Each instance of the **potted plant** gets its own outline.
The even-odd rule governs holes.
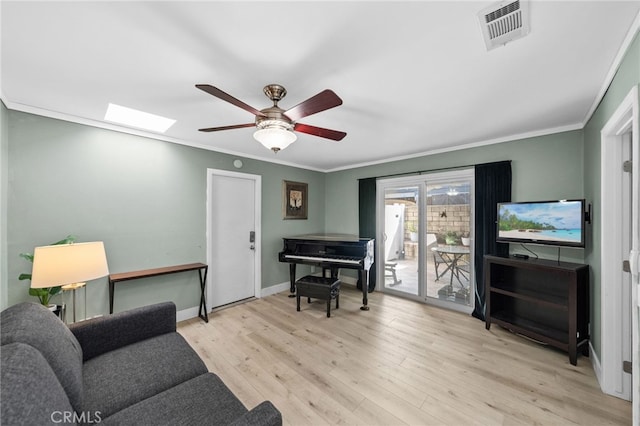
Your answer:
[[[29,295],[37,297],[42,305],[47,306],[50,310],[55,310],[57,306],[51,303],[51,297],[61,292],[61,286],[55,286],[57,287],[43,288],[33,288],[29,287]],[[50,245],[72,244],[77,238],[74,236],[70,235],[63,239]],[[18,278],[20,281],[27,280],[31,281],[32,273],[21,273]],[[21,253],[19,256],[33,263],[34,255],[29,253]]]
[[[459,239],[458,234],[454,231],[447,231],[445,234],[445,241],[447,245],[455,245],[458,243]]]
[[[469,246],[470,244],[470,239],[469,234],[468,232],[464,232],[461,237],[461,241],[463,246]]]
[[[416,242],[414,241],[418,241],[418,236],[416,224],[415,222],[408,222],[407,227],[408,232],[409,230],[409,236],[411,241]]]

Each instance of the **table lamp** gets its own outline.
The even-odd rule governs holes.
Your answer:
[[[31,288],[45,288],[61,286],[66,290],[73,290],[74,322],[76,313],[75,298],[75,289],[82,288],[87,281],[103,277],[109,274],[106,256],[103,242],[90,242],[35,247],[31,284]],[[85,290],[85,317],[86,315],[86,288]]]

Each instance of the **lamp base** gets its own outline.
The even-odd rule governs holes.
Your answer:
[[[77,319],[76,311],[77,313],[76,294],[76,290],[81,289],[79,288],[84,288],[84,301],[85,313],[84,317],[86,317],[86,291],[85,282],[81,282],[79,283],[68,284],[61,287],[63,292],[67,292],[71,291],[72,293],[73,317],[72,317],[74,324]],[[66,319],[66,311],[64,320],[67,324],[68,322]]]

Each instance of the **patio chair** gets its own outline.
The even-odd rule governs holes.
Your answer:
[[[471,266],[469,262],[465,260],[463,260],[458,262],[457,267],[457,275],[459,274],[463,278],[468,281],[469,281],[470,270],[470,266]]]
[[[439,281],[439,280],[447,271],[447,267],[446,269],[447,262],[442,258],[441,254],[435,251],[432,251],[433,255],[435,271],[436,273],[436,277],[435,281]],[[438,268],[441,263],[445,263],[445,270],[440,273],[438,272]]]
[[[435,281],[437,281],[445,274],[446,270],[441,273],[438,272],[438,268],[441,263],[447,264],[440,254],[435,251],[431,251],[433,255],[436,277]],[[429,250],[433,245],[437,244],[437,239],[436,234],[432,233],[427,233],[427,250]]]
[[[390,284],[392,286],[400,284],[403,280],[398,280],[396,272],[396,269],[397,263],[393,262],[388,262],[390,263],[385,263],[385,279],[388,278],[392,278],[394,283]]]

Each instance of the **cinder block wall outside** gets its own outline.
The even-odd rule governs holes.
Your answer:
[[[427,233],[435,233],[439,244],[445,244],[445,236],[447,232],[454,232],[457,236],[457,243],[460,244],[460,237],[469,235],[470,231],[470,205],[466,204],[458,205],[428,205],[426,217],[427,223]],[[418,225],[418,207],[415,202],[403,200],[387,200],[387,204],[405,204],[405,228],[404,237],[406,241],[410,241],[410,233],[421,228]]]

